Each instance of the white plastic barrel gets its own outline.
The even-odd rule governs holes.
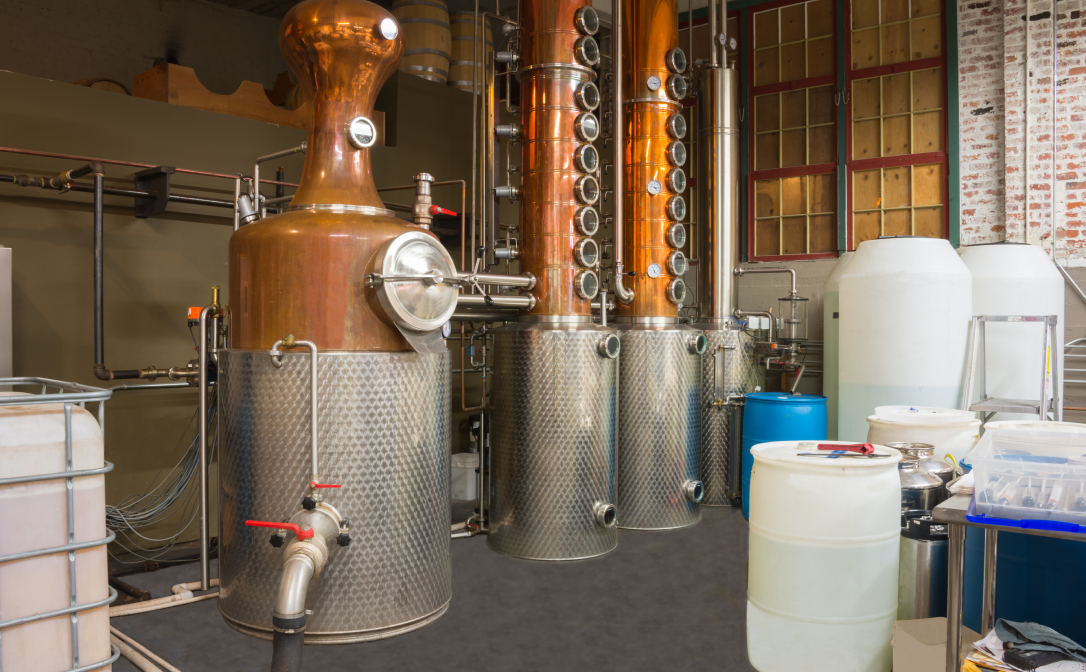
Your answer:
[[[1067,431],[1086,432],[1086,424],[1069,422],[1061,422],[1030,420],[1003,420],[1001,421],[990,421],[983,426],[985,431],[997,429],[1017,429],[1027,431]]]
[[[883,445],[896,442],[925,443],[934,446],[934,455],[940,459],[945,459],[948,454],[956,461],[968,454],[980,437],[981,424],[975,413],[956,409],[935,408],[922,406],[883,406],[875,409],[875,413],[867,418],[868,426],[867,441]]]
[[[824,284],[824,301],[823,305],[824,317],[823,392],[827,399],[827,437],[832,440],[837,439],[838,427],[839,365],[839,311],[840,307],[839,294],[839,281],[841,275],[855,253],[850,251],[844,253],[838,260]]]
[[[65,471],[65,427],[63,403],[0,407],[0,477],[9,478]],[[0,556],[67,545],[66,481],[58,480],[0,486]],[[60,553],[0,563],[0,622],[70,607],[67,553]],[[68,614],[2,630],[2,669],[56,672],[72,669],[71,624]],[[73,479],[75,512],[75,543],[98,540],[106,537],[104,474]],[[109,597],[106,547],[102,545],[74,552],[78,604],[92,603]],[[73,471],[102,468],[104,458],[102,434],[95,417],[77,405],[72,407]],[[108,606],[78,613],[78,641],[81,667],[111,657]],[[22,393],[0,392],[0,397]]]
[[[900,517],[900,484],[897,467],[901,454],[882,445],[875,448],[885,458],[835,458],[798,456],[803,452],[817,452],[815,443],[787,441],[758,444],[751,449],[754,461],[750,495],[747,639],[749,663],[760,672],[888,672],[891,668],[891,634],[897,608]]]
[[[459,453],[452,455],[451,488],[451,497],[455,500],[474,500],[478,498],[478,476],[476,472],[479,462],[479,453]]]
[[[1054,331],[1055,348],[1051,362],[1062,381],[1065,306],[1064,279],[1043,249],[1039,246],[1004,242],[966,247],[961,252],[961,258],[972,274],[973,315],[1056,315],[1058,322]],[[1017,399],[1039,399],[1042,371],[1043,325],[990,323],[986,327],[986,391],[989,397]],[[997,413],[994,420],[1036,419],[1036,415]]]
[[[914,404],[943,408],[961,408],[968,334],[972,311],[972,279],[964,263],[945,239],[901,237],[863,241],[840,277],[840,365],[838,438],[862,442],[868,431],[867,419],[877,406]]]

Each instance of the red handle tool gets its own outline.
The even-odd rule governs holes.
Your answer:
[[[264,521],[248,520],[244,523],[248,526],[260,527],[289,530],[293,532],[300,541],[314,536],[314,531],[311,529],[304,530],[296,524],[290,523],[279,523]]]
[[[341,485],[333,484],[324,484],[314,481],[309,483],[309,486],[311,489],[316,488],[341,488]]]
[[[458,214],[456,212],[446,209],[436,205],[432,205],[429,211],[431,215],[442,215],[455,216]]]
[[[870,443],[864,443],[862,444],[818,444],[818,450],[829,451],[837,451],[856,452],[866,456],[875,453],[874,445]]]

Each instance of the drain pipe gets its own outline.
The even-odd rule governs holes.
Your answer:
[[[623,118],[624,106],[623,76],[621,68],[622,62],[622,0],[613,0],[612,23],[612,113],[612,142],[614,146],[614,166],[613,191],[615,198],[613,209],[614,243],[613,247],[614,255],[613,285],[612,290],[618,300],[624,304],[630,304],[634,297],[634,290],[624,286],[624,256],[623,252],[624,238],[624,218],[623,205],[624,175],[621,160],[625,140],[624,135],[625,131]]]

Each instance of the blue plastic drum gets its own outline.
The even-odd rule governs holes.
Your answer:
[[[752,465],[751,447],[757,444],[779,441],[802,440],[822,441],[827,439],[827,418],[826,397],[815,395],[792,395],[785,392],[759,392],[746,394],[742,436],[742,509],[744,517],[749,519],[749,493]]]

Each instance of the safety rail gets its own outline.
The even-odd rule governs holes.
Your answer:
[[[113,464],[105,461],[103,467],[85,470],[73,470],[72,409],[75,404],[85,409],[86,402],[98,403],[98,421],[104,437],[105,402],[113,395],[111,390],[37,377],[0,378],[0,386],[41,386],[40,394],[0,396],[0,407],[63,403],[65,420],[65,471],[45,474],[0,479],[0,486],[61,479],[66,479],[67,531],[67,544],[60,546],[0,556],[0,564],[8,562],[57,553],[68,553],[69,607],[8,620],[0,623],[0,654],[2,654],[2,634],[4,629],[70,614],[71,625],[72,667],[66,672],[88,672],[113,664],[120,656],[119,648],[111,643],[111,656],[105,660],[85,665],[80,664],[78,633],[78,613],[108,605],[116,599],[117,591],[108,586],[108,597],[94,602],[77,604],[75,564],[75,551],[107,544],[114,540],[116,534],[111,531],[103,539],[75,543],[74,478],[107,473],[113,469]],[[57,388],[57,393],[49,394],[49,388]],[[0,655],[0,672],[2,672],[2,655]]]

